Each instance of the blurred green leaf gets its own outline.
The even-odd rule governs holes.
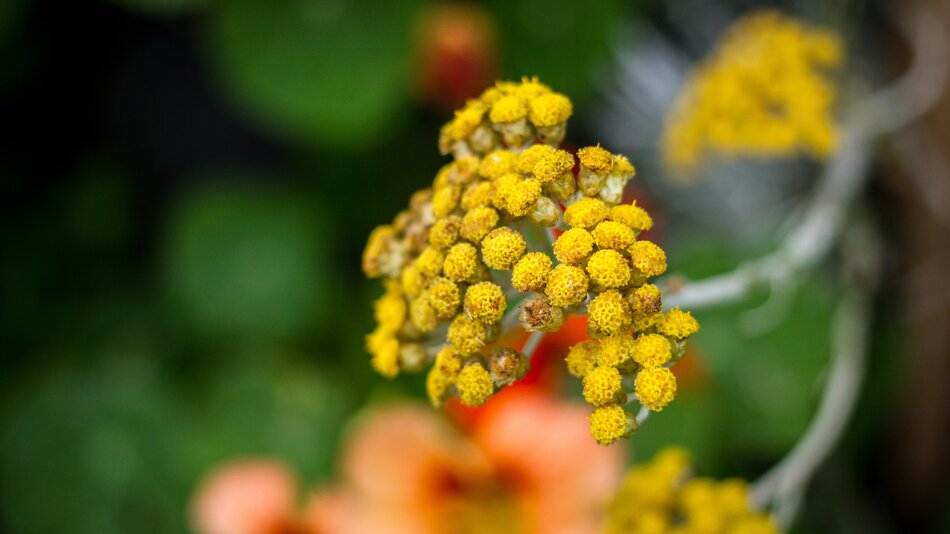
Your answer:
[[[169,491],[166,478],[175,460],[171,452],[176,439],[173,400],[160,385],[155,368],[137,354],[126,354],[107,365],[83,370],[60,368],[26,391],[19,402],[11,405],[10,415],[3,428],[2,454],[3,512],[6,524],[15,532],[98,534],[125,532],[179,532],[180,505]]]
[[[618,2],[614,0],[590,0],[583,2],[568,0],[492,0],[489,4],[493,13],[497,16],[502,32],[502,47],[504,71],[507,78],[513,79],[535,75],[556,90],[576,97],[589,90],[591,77],[598,61],[604,58],[617,23],[622,20]]]
[[[351,148],[374,142],[391,126],[406,98],[410,20],[420,2],[413,0],[400,0],[368,4],[338,0],[327,1],[261,2],[254,0],[234,0],[220,5],[212,17],[212,52],[217,60],[225,90],[249,116],[268,127],[304,142]]]
[[[305,198],[260,186],[221,184],[194,191],[184,199],[171,220],[166,258],[167,277],[171,293],[180,309],[195,327],[212,333],[283,336],[294,335],[313,328],[326,313],[330,280],[327,262],[328,236],[320,229],[316,207],[306,204]]]

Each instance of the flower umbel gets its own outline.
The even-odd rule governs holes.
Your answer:
[[[584,381],[584,397],[594,409],[589,421],[592,435],[599,444],[609,444],[636,431],[637,421],[625,407],[633,398],[649,410],[660,411],[676,394],[676,379],[667,368],[683,354],[685,340],[699,328],[690,314],[676,309],[664,315],[660,290],[647,280],[666,271],[666,255],[659,246],[638,236],[653,225],[650,216],[635,203],[620,204],[624,188],[636,171],[627,158],[597,146],[581,148],[576,155],[558,148],[572,110],[570,100],[532,78],[519,82],[500,82],[466,105],[441,131],[439,150],[455,158],[438,172],[431,187],[413,194],[408,209],[372,232],[362,260],[366,275],[382,278],[386,292],[375,304],[377,326],[366,342],[374,367],[386,377],[430,367],[426,386],[433,405],[439,406],[452,396],[469,406],[480,406],[498,391],[525,376],[530,356],[495,342],[517,323],[530,333],[558,331],[569,314],[587,314],[589,339],[571,348],[566,360],[569,372]],[[552,226],[564,231],[555,239]]]

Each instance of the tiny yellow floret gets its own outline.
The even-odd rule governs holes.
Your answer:
[[[472,244],[465,242],[454,244],[446,253],[443,266],[445,276],[456,282],[469,282],[473,281],[478,277],[480,261],[478,257],[478,251]]]
[[[550,273],[545,288],[545,293],[548,297],[551,304],[560,307],[574,306],[582,303],[586,297],[588,286],[588,279],[583,270],[578,267],[559,263]]]
[[[464,304],[464,310],[471,318],[483,324],[493,324],[498,322],[503,316],[507,306],[507,302],[501,287],[491,282],[481,282],[469,287],[465,293]]]
[[[492,105],[489,117],[492,122],[497,123],[512,123],[526,118],[528,113],[528,108],[523,99],[514,95],[510,95],[501,98]]]
[[[628,417],[622,406],[615,404],[601,407],[594,410],[589,419],[591,433],[597,443],[603,445],[610,445],[626,435],[630,431],[632,426],[629,421]]]
[[[570,348],[565,359],[568,372],[575,377],[581,378],[593,369],[597,363],[599,351],[599,348],[596,342],[587,340],[574,345]]]
[[[588,231],[582,228],[573,228],[560,235],[554,243],[553,248],[556,258],[563,263],[574,264],[583,263],[592,252],[594,243],[594,238]]]
[[[518,155],[508,150],[497,150],[486,154],[480,163],[478,170],[479,174],[485,178],[491,180],[495,179],[505,174],[513,171],[515,163],[518,159]]]
[[[672,353],[672,347],[668,339],[663,336],[656,334],[644,334],[636,339],[633,351],[633,359],[640,365],[645,368],[653,368],[662,366],[670,360]]]
[[[590,370],[583,378],[583,395],[585,400],[591,405],[595,407],[600,407],[616,403],[623,390],[621,382],[622,378],[619,371],[614,367],[608,367],[601,366]]]
[[[588,332],[595,333],[598,337],[619,335],[625,328],[628,328],[631,315],[629,305],[620,293],[614,290],[607,290],[595,297],[587,304],[588,318]]]
[[[528,214],[541,195],[541,184],[537,179],[521,179],[507,190],[507,197],[505,203],[505,209],[512,215],[516,217],[521,217]]]
[[[462,238],[477,244],[497,225],[499,218],[497,211],[490,207],[476,207],[467,212],[462,218],[459,232]]]
[[[464,405],[472,407],[482,406],[494,393],[494,387],[488,370],[480,364],[472,364],[463,368],[456,380],[456,386],[461,400]]]
[[[652,219],[647,212],[637,205],[635,200],[631,204],[627,205],[623,204],[611,207],[609,216],[612,221],[621,223],[629,227],[633,230],[637,232],[649,230],[653,224]]]
[[[633,266],[647,276],[657,276],[664,273],[667,267],[665,252],[657,245],[649,241],[637,241],[629,249]]]
[[[450,279],[443,277],[439,277],[432,280],[427,289],[429,303],[440,318],[446,319],[455,315],[461,301],[460,291],[458,285]]]
[[[608,151],[599,146],[581,148],[577,153],[580,164],[598,174],[610,172],[613,168],[614,162],[613,155]]]
[[[486,343],[487,332],[481,324],[464,314],[458,314],[448,327],[447,339],[452,346],[460,353],[464,355],[474,354],[480,351]]]
[[[590,277],[591,281],[605,288],[620,288],[629,284],[632,272],[628,260],[621,254],[615,250],[607,249],[602,249],[594,253],[590,258],[587,264],[586,269]]]
[[[657,330],[664,335],[679,340],[685,339],[695,333],[699,329],[699,325],[695,318],[692,317],[691,312],[681,310],[677,307],[660,317],[657,323]]]
[[[438,277],[442,272],[445,255],[441,250],[430,246],[425,249],[416,259],[416,265],[420,272],[427,277]]]
[[[549,256],[540,252],[530,252],[526,254],[517,262],[512,270],[512,286],[522,292],[534,291],[543,288],[547,281],[548,275],[551,269],[552,262]]]
[[[481,241],[481,250],[485,264],[492,269],[501,270],[509,270],[525,252],[526,244],[520,233],[508,227],[503,226],[493,230]]]
[[[632,336],[628,334],[621,334],[619,335],[611,336],[600,339],[600,351],[598,357],[598,364],[602,366],[611,366],[616,367],[628,361],[631,356],[634,344],[634,340]]]
[[[598,247],[605,249],[625,250],[632,245],[636,238],[636,233],[628,226],[622,223],[614,221],[602,221],[597,225],[593,231],[593,236]]]
[[[462,219],[456,215],[450,215],[435,222],[429,232],[428,239],[429,243],[435,248],[440,249],[445,249],[455,244],[458,240]]]
[[[565,220],[570,227],[592,229],[599,223],[608,217],[610,213],[610,209],[601,199],[585,197],[578,200],[566,208],[564,215]]]
[[[634,383],[635,393],[641,405],[655,412],[659,412],[674,399],[677,388],[675,377],[670,370],[664,367],[657,367],[648,369],[643,369],[638,373]]]
[[[529,119],[535,126],[546,127],[554,126],[568,120],[574,110],[571,101],[565,96],[558,93],[547,93],[531,100],[529,107]]]

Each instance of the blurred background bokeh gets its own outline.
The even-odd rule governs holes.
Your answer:
[[[308,487],[329,484],[338,476],[342,439],[354,413],[395,399],[425,399],[422,378],[382,379],[369,368],[362,337],[372,328],[371,300],[380,290],[360,272],[360,254],[370,229],[392,218],[447,160],[435,148],[439,129],[454,109],[498,79],[535,75],[576,103],[566,142],[573,147],[597,143],[628,155],[640,171],[632,187],[658,223],[653,235],[667,250],[671,271],[696,278],[723,272],[775,248],[782,221],[813,186],[821,164],[800,157],[773,164],[723,165],[693,186],[668,180],[658,160],[657,141],[663,117],[691,63],[702,58],[732,19],[762,3],[747,1],[496,0],[484,2],[309,0],[105,0],[78,2],[0,1],[0,122],[7,133],[0,152],[0,531],[23,533],[163,533],[188,531],[188,503],[203,474],[234,456],[266,456],[290,465]],[[945,208],[930,211],[931,198],[949,202],[950,102],[945,95],[905,139],[880,144],[865,200],[885,238],[888,261],[870,338],[869,375],[843,441],[811,486],[798,532],[949,532],[948,500],[950,297],[947,286],[950,246]],[[663,413],[650,419],[624,449],[627,463],[646,459],[666,444],[686,446],[705,475],[757,477],[793,446],[815,411],[830,350],[829,324],[842,287],[837,273],[822,266],[805,274],[784,294],[757,293],[741,302],[696,313],[702,327],[678,372],[681,394]],[[907,64],[908,51],[893,23],[911,5],[923,4],[950,27],[948,2],[798,0],[766,3],[841,33],[848,47],[841,99],[892,80]],[[561,358],[567,344],[548,343],[547,358]],[[579,396],[573,381],[563,381],[560,396]]]

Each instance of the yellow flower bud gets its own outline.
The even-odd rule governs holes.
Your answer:
[[[634,381],[635,393],[641,405],[655,412],[659,412],[674,399],[677,388],[675,377],[670,370],[664,367],[641,369]]]
[[[460,186],[452,184],[442,188],[435,192],[432,202],[432,210],[435,217],[440,218],[444,217],[448,215],[457,208],[461,193]]]
[[[637,241],[629,249],[633,266],[646,276],[655,276],[665,273],[667,266],[665,253],[660,247],[649,241]]]
[[[601,221],[592,232],[597,246],[603,249],[625,250],[635,242],[636,233],[629,227],[621,223],[614,221]]]
[[[438,317],[444,319],[450,318],[454,316],[459,306],[461,299],[459,287],[452,280],[443,277],[439,277],[432,280],[429,284],[427,290],[428,301]]]
[[[631,269],[627,259],[615,250],[607,249],[602,249],[593,254],[587,264],[586,269],[592,282],[605,288],[620,288],[629,284],[631,276]]]
[[[612,336],[620,334],[624,329],[628,328],[631,315],[629,305],[620,293],[614,290],[608,290],[596,296],[587,305],[588,317],[588,331],[592,336]]]
[[[491,231],[481,242],[481,250],[485,264],[492,269],[501,270],[509,270],[525,252],[526,244],[521,234],[507,227],[500,227]]]
[[[460,283],[473,281],[478,278],[480,262],[477,249],[469,243],[461,242],[452,246],[446,254],[443,266],[445,276],[452,280]]]
[[[481,364],[470,364],[463,368],[456,380],[456,386],[461,400],[464,405],[474,407],[483,405],[494,393],[494,386],[489,373]]]
[[[456,215],[451,215],[435,222],[429,232],[428,239],[431,246],[438,249],[445,249],[455,244],[458,240],[462,219]]]
[[[497,150],[487,154],[481,161],[479,168],[479,174],[485,178],[490,180],[494,180],[502,175],[513,171],[515,163],[519,155],[508,150]]]
[[[497,225],[499,218],[497,211],[490,207],[476,207],[466,213],[462,219],[460,230],[460,234],[462,238],[477,244]]]
[[[630,360],[634,345],[634,340],[632,336],[628,334],[618,334],[620,335],[611,336],[600,339],[600,347],[597,361],[599,365],[617,367],[624,364]]]
[[[426,386],[427,394],[434,408],[440,408],[448,396],[448,390],[452,383],[441,371],[439,367],[432,367],[427,375],[426,382]]]
[[[535,98],[530,101],[529,110],[529,119],[534,125],[542,127],[551,127],[567,121],[573,111],[572,102],[566,97],[558,93],[548,93]]]
[[[657,331],[666,336],[679,340],[687,338],[699,330],[699,324],[688,311],[682,311],[677,307],[659,318],[657,322]]]
[[[636,205],[636,200],[629,205],[619,205],[611,207],[609,216],[612,221],[618,222],[627,226],[636,232],[649,230],[653,224],[652,218],[643,209]]]
[[[516,217],[521,217],[528,214],[541,195],[541,186],[537,179],[523,179],[512,185],[508,190],[505,205],[505,209],[512,215]]]
[[[470,355],[478,352],[483,348],[487,341],[488,333],[483,325],[463,314],[460,314],[451,322],[448,329],[447,338],[450,344],[460,353],[464,355]]]
[[[593,341],[585,341],[573,345],[569,350],[565,360],[567,367],[569,373],[575,377],[582,378],[596,366],[600,349],[597,343]]]
[[[507,306],[507,302],[501,287],[491,282],[481,282],[469,287],[466,292],[464,302],[464,310],[471,318],[483,324],[493,324],[498,322],[503,316]]]
[[[525,292],[538,290],[544,287],[552,265],[550,257],[543,253],[539,252],[530,252],[521,257],[512,269],[512,286],[520,291]]]
[[[634,345],[633,354],[633,359],[640,365],[645,368],[651,368],[663,366],[670,360],[672,353],[672,347],[669,341],[663,336],[656,334],[644,334],[637,338]]]
[[[418,257],[415,262],[421,274],[427,277],[438,277],[442,272],[445,256],[443,252],[436,248],[432,247],[427,247]]]
[[[597,443],[603,445],[609,445],[621,438],[627,436],[636,430],[636,423],[634,418],[629,414],[625,412],[622,406],[615,404],[605,406],[594,410],[589,419],[591,433]]]
[[[489,206],[492,204],[493,188],[492,182],[484,181],[469,184],[463,194],[460,201],[460,206],[462,210],[468,211],[481,206]]]
[[[564,263],[573,264],[583,263],[593,250],[594,239],[589,232],[581,228],[573,228],[560,235],[554,243],[553,247],[554,253],[558,260]]]
[[[622,378],[618,370],[613,367],[596,367],[583,376],[583,395],[585,400],[591,405],[597,407],[605,406],[611,404],[624,400],[622,384],[621,382]]]
[[[575,266],[559,264],[550,272],[544,293],[548,296],[552,305],[560,307],[574,306],[582,303],[587,296],[588,279],[583,270]]]
[[[595,198],[581,198],[566,208],[564,216],[565,220],[570,227],[590,229],[594,228],[597,224],[606,219],[610,212],[609,208],[602,200]]]
[[[543,295],[538,295],[527,298],[523,303],[519,315],[519,322],[525,330],[531,332],[552,332],[558,330],[563,324],[565,318],[563,309],[552,305],[547,297]]]

